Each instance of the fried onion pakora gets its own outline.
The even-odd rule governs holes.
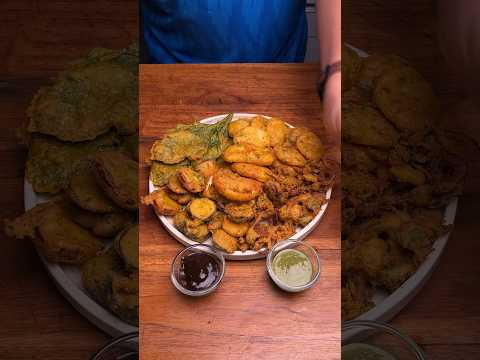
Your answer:
[[[267,148],[262,148],[249,144],[234,144],[225,149],[223,156],[224,160],[231,163],[238,162],[247,163],[262,166],[268,166],[272,164],[274,160],[274,156],[273,151]]]

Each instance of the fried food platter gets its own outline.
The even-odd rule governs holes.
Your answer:
[[[378,288],[374,289],[370,299],[373,304],[370,308],[353,317],[354,320],[363,320],[388,321],[404,308],[416,295],[427,282],[434,271],[448,242],[449,235],[449,231],[445,231],[432,241],[431,248],[414,272],[399,286],[393,291],[388,291]],[[442,210],[443,218],[443,225],[447,230],[453,225],[455,218],[458,200],[458,195],[454,195],[447,198]],[[402,66],[406,65],[398,57],[386,55],[383,59],[387,59],[393,67],[399,64]],[[347,48],[352,49],[362,60],[370,56],[363,51],[346,44]],[[362,96],[357,98],[357,94],[354,94],[353,103],[357,101],[360,103],[366,99]],[[352,331],[342,335],[346,338],[354,336]],[[355,138],[349,138],[347,142],[357,143]],[[347,73],[346,80],[347,82],[351,80]],[[346,101],[352,101],[351,97]],[[342,314],[344,304],[342,302]],[[388,137],[384,136],[382,140]],[[342,295],[343,293],[343,284],[342,286]],[[346,320],[352,320],[350,317]]]
[[[111,336],[119,336],[131,332],[138,331],[138,328],[123,321],[97,302],[93,300],[91,295],[87,291],[83,285],[81,268],[77,266],[68,265],[49,262],[41,252],[38,252],[40,258],[47,271],[57,287],[62,294],[72,305],[75,309],[96,326]],[[49,200],[48,196],[36,193],[29,182],[25,179],[24,186],[24,202],[25,212],[31,209],[36,205]]]
[[[310,234],[320,222],[327,208],[330,198],[331,198],[332,188],[330,187],[325,194],[326,201],[311,221],[305,227],[297,227],[295,233],[288,239],[302,240]],[[161,223],[170,235],[179,242],[186,246],[198,244],[199,242],[187,236],[177,229],[174,224],[174,220],[172,216],[167,216],[157,213],[157,215]],[[268,247],[264,247],[258,250],[247,249],[243,251],[237,250],[231,253],[224,252],[224,257],[229,260],[250,260],[264,258],[268,252]],[[203,124],[215,124],[226,118],[227,114],[223,114],[206,118],[198,121]],[[234,113],[231,122],[235,122],[236,120],[249,118],[252,119],[259,115],[256,114],[244,113]],[[154,184],[150,178],[149,183],[149,193],[151,194],[160,188]],[[212,237],[210,236],[202,243],[212,245]],[[272,119],[272,117],[260,115],[267,119]],[[291,124],[285,124],[290,128],[294,128]]]

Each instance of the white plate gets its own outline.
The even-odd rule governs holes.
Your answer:
[[[48,262],[40,252],[38,253],[49,274],[62,294],[74,307],[79,312],[96,326],[105,332],[114,337],[139,330],[138,328],[128,324],[120,319],[115,315],[92,299],[83,286],[81,278],[81,270],[79,266],[73,266],[57,264]],[[30,183],[26,179],[24,182],[24,204],[25,210],[29,210],[37,204],[49,200],[48,196],[40,195],[34,192]]]
[[[373,299],[376,306],[353,320],[387,321],[391,319],[407,305],[423,287],[430,277],[437,265],[448,241],[449,233],[434,241],[431,252],[413,275],[391,294],[379,290],[375,291]],[[458,200],[456,197],[445,209],[444,218],[445,223],[449,225],[454,224]],[[365,52],[352,46],[347,44],[351,48],[358,53],[361,58],[370,56]],[[354,333],[348,333],[343,335],[347,338]]]
[[[288,239],[297,240],[303,240],[306,236],[310,234],[319,223],[324,214],[330,200],[332,189],[330,188],[327,192],[326,197],[327,201],[321,208],[319,212],[311,222],[307,226],[302,228],[291,237]],[[176,229],[173,223],[173,218],[160,215],[157,214],[162,224],[169,233],[179,242],[186,246],[197,244],[198,242],[190,239]],[[267,255],[267,249],[265,248],[258,251],[248,250],[244,252],[236,251],[230,254],[224,252],[224,257],[229,260],[249,260],[263,258]],[[213,124],[225,118],[228,114],[223,114],[203,119],[200,122],[207,124]],[[256,116],[258,114],[242,113],[234,113],[232,122],[240,118]],[[149,180],[149,192],[151,193],[157,189],[153,183]],[[212,244],[211,236],[202,243],[208,244]],[[269,119],[269,116],[261,115]],[[294,126],[287,124],[290,128]]]

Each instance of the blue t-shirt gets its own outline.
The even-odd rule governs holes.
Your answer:
[[[149,63],[210,63],[233,62],[300,62],[304,60],[307,37],[307,25],[305,11],[305,0],[141,0],[142,40],[141,46],[142,62]]]

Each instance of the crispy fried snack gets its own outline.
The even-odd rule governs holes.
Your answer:
[[[263,166],[268,166],[272,164],[274,160],[274,156],[272,151],[267,148],[260,148],[250,144],[235,144],[228,147],[223,154],[223,159],[228,162],[240,162],[253,164]]]
[[[94,256],[103,249],[103,243],[89,232],[72,221],[67,204],[64,201],[58,200],[42,204],[36,206],[19,217],[10,221],[6,221],[6,231],[9,236],[15,237],[20,239],[25,238],[30,238],[46,258],[51,262],[69,264],[82,264],[88,259]]]
[[[208,220],[216,211],[216,207],[215,202],[207,198],[196,198],[191,201],[188,206],[188,210],[193,217],[198,219],[204,221]]]
[[[263,182],[265,182],[273,177],[273,172],[269,169],[265,167],[260,166],[246,163],[233,163],[230,168],[239,175]]]
[[[324,149],[322,144],[320,140],[317,135],[312,132],[308,132],[301,135],[297,138],[296,142],[296,146],[300,153],[308,160],[319,161],[324,155]]]
[[[93,160],[93,168],[97,182],[106,194],[120,207],[129,210],[136,210],[138,207],[138,163],[129,158],[122,153],[110,151],[106,151],[97,154]]]
[[[240,176],[227,169],[222,169],[217,171],[213,178],[213,184],[218,192],[226,198],[233,201],[247,201],[255,199],[260,193],[262,189],[261,183],[255,180]]]
[[[168,189],[172,192],[176,194],[183,195],[188,194],[188,190],[184,188],[184,187],[180,181],[177,172],[169,177],[167,184]]]
[[[249,227],[249,223],[236,223],[231,221],[226,217],[224,217],[222,225],[222,229],[230,235],[234,237],[241,237],[245,235]]]
[[[133,224],[127,228],[115,238],[113,245],[114,248],[117,253],[123,260],[126,268],[134,271],[138,271],[139,267],[139,255],[138,251],[139,241],[138,243],[139,235],[139,229],[138,224]]]
[[[306,165],[306,160],[303,156],[295,147],[289,145],[283,144],[285,145],[278,145],[274,147],[274,151],[277,158],[283,163],[291,166],[295,166],[302,167]]]
[[[171,165],[156,161],[152,161],[151,165],[150,174],[150,181],[156,186],[162,186],[167,184],[169,178],[175,174],[179,169],[190,165],[188,161],[179,162],[181,163]]]
[[[261,128],[259,128],[252,126],[248,126],[238,131],[234,137],[234,142],[238,144],[239,143],[244,143],[251,144],[258,147],[266,147],[270,145],[270,139],[269,135],[266,131]]]
[[[228,127],[228,133],[230,137],[234,138],[237,133],[241,130],[249,126],[250,126],[250,120],[245,118],[241,118],[243,119],[237,119],[237,120],[230,123]]]
[[[166,216],[170,216],[174,215],[181,210],[181,206],[171,198],[167,194],[164,189],[160,189],[155,191],[150,194],[143,197],[141,202],[145,205],[152,205],[154,208],[157,214]]]
[[[119,137],[112,131],[89,142],[73,143],[62,142],[50,137],[34,134],[31,139],[26,167],[26,176],[28,180],[32,185],[35,192],[52,194],[57,193],[67,188],[70,182],[70,177],[76,170],[80,170],[88,165],[87,158],[103,150],[116,148],[120,142]]]
[[[347,142],[363,145],[373,146],[383,148],[388,148],[392,147],[397,143],[399,135],[395,128],[375,109],[368,106],[352,104],[344,104],[342,107],[342,138]]]
[[[225,213],[231,221],[238,223],[244,223],[254,219],[255,215],[255,210],[253,205],[249,203],[233,203],[233,202],[226,205],[224,209]]]
[[[415,70],[408,66],[405,66],[388,69],[381,75],[375,83],[374,95],[374,100],[376,104],[382,112],[397,128],[414,133],[422,133],[429,129],[438,116],[439,112],[439,105],[437,100],[429,83]]]
[[[88,211],[99,213],[107,213],[119,210],[118,206],[106,195],[97,183],[92,169],[90,166],[80,171],[78,171],[72,175],[67,192],[70,199],[78,206]]]
[[[61,140],[75,142],[91,140],[107,132],[113,127],[121,134],[131,134],[136,132],[137,128],[138,109],[137,104],[138,85],[136,69],[128,64],[138,62],[138,55],[134,48],[117,51],[104,49],[95,49],[86,58],[79,61],[60,75],[53,85],[41,88],[35,96],[27,111],[29,119],[27,131],[54,136]]]
[[[212,230],[212,236],[213,242],[214,244],[228,253],[232,253],[237,250],[238,246],[236,238],[230,235],[222,229]]]
[[[122,211],[110,213],[95,213],[87,211],[73,205],[70,210],[72,219],[77,224],[91,231],[96,236],[109,238],[116,235],[131,223],[134,219],[132,212]]]
[[[177,176],[182,186],[188,191],[192,193],[198,193],[202,192],[205,188],[206,183],[204,177],[198,172],[190,168],[185,167],[178,169]]]

